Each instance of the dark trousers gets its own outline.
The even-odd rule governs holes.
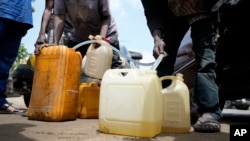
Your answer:
[[[197,68],[195,76],[194,93],[193,97],[198,106],[198,110],[201,114],[204,113],[211,113],[218,121],[222,117],[220,107],[219,109],[218,87],[216,83],[216,75],[215,71],[216,67],[215,56],[215,52],[216,46],[214,41],[215,33],[215,22],[213,18],[209,18],[200,20],[195,22],[190,26],[187,22],[185,18],[179,18],[171,16],[171,19],[168,19],[166,35],[164,39],[166,43],[166,47],[165,49],[169,56],[161,63],[157,69],[159,76],[172,75],[176,58],[177,52],[183,38],[190,27],[191,27],[191,36],[193,44],[193,50],[195,54],[196,68]],[[163,82],[163,87],[169,86],[169,82]]]
[[[0,65],[0,105],[2,105],[6,103],[8,103],[6,99],[7,96],[5,94],[6,90],[6,86],[9,74],[9,71],[17,56],[19,47],[21,42],[22,37],[26,34],[27,29],[18,23],[7,19],[1,18],[0,19]]]

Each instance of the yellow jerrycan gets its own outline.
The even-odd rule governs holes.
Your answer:
[[[176,76],[166,76],[160,77],[161,82],[162,81],[167,80],[171,80],[171,84],[167,87],[162,89],[163,99],[163,117],[162,128],[162,132],[175,133],[186,133],[190,132],[191,127],[190,114],[190,99],[189,90],[185,83],[184,84],[183,74],[177,72]]]
[[[31,95],[28,111],[27,115],[29,120],[54,121],[62,121],[75,120],[77,117],[77,107],[79,91],[80,80],[81,64],[82,58],[81,54],[73,49],[66,46],[49,46],[42,49],[40,54],[36,55],[35,61],[34,76]]]
[[[112,64],[112,59],[113,53],[112,48],[109,47],[103,44],[99,44],[99,46],[98,47],[96,43],[92,43],[89,47],[86,54],[86,60],[84,68],[84,71],[86,75],[94,78],[102,79],[103,75],[104,74],[106,70],[110,69]],[[98,35],[96,36],[95,37],[90,35],[89,37],[92,41],[94,37],[96,39],[94,40],[102,41],[102,37]]]
[[[99,100],[100,90],[100,86],[99,82],[85,82],[87,83],[83,82],[85,83],[81,83],[79,89],[78,107],[78,118],[98,118],[99,110]]]
[[[99,106],[99,131],[110,134],[115,134],[132,136],[145,137],[153,137],[161,132],[162,120],[162,96],[161,92],[162,88],[160,80],[155,70],[126,69],[125,69],[110,69],[105,72],[101,84]]]
[[[34,70],[35,64],[35,55],[33,54],[32,53],[29,57],[28,61],[27,62],[28,66],[29,64]]]

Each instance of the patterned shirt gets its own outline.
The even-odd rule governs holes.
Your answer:
[[[209,0],[211,2],[208,2],[208,0],[172,0],[168,0],[168,8],[172,11],[175,16],[187,16],[187,19],[190,24],[200,19],[206,18],[208,17],[212,7],[218,0]]]

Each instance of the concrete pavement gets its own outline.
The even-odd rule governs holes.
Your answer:
[[[224,118],[221,125],[222,125],[221,132],[219,133],[194,133],[192,129],[190,133],[184,134],[176,134],[162,133],[154,138],[144,138],[125,136],[100,133],[98,130],[98,119],[78,119],[74,121],[58,122],[49,122],[28,120],[27,117],[23,117],[17,114],[0,114],[0,140],[3,141],[86,141],[148,141],[230,141],[229,136],[230,124],[249,123],[250,115],[250,110],[243,110],[225,109],[223,112]],[[23,97],[22,96],[18,97],[9,97],[8,100],[14,104],[14,106],[26,109],[23,101]]]

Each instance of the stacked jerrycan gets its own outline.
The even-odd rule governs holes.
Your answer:
[[[79,89],[80,79],[81,65],[82,57],[80,53],[75,51],[73,48],[69,48],[65,46],[52,46],[48,47],[42,48],[41,53],[36,56],[33,82],[30,102],[27,115],[30,120],[55,121],[75,120],[77,117],[77,108]]]
[[[89,47],[88,48],[86,55],[84,59],[84,72],[88,77],[92,77],[86,82],[82,82],[80,85],[79,89],[78,108],[78,118],[98,118],[99,112],[99,103],[100,87],[100,83],[96,79],[102,79],[103,75],[105,71],[111,68],[112,60],[112,56],[113,52],[111,48],[103,44],[101,44],[91,43]],[[98,41],[103,41],[101,36],[99,35],[94,36],[90,35],[88,39]]]
[[[167,87],[162,90],[163,98],[163,119],[162,132],[177,133],[187,133],[189,132],[191,127],[190,114],[190,99],[189,90],[187,86],[184,82],[183,76],[181,73],[177,73],[176,76],[164,76],[160,78],[163,81],[167,80],[171,80],[171,84]]]
[[[182,74],[178,74],[175,76],[166,76],[159,78],[154,69],[149,70],[129,69],[111,69],[106,71],[103,77],[100,90],[99,113],[99,131],[104,133],[125,135],[143,137],[153,137],[162,132],[179,133],[188,133],[191,127],[190,122],[190,112],[189,91],[183,80]],[[172,80],[171,85],[163,89],[161,82],[165,80]],[[152,68],[157,68],[157,64],[159,64],[159,58],[158,58]]]

